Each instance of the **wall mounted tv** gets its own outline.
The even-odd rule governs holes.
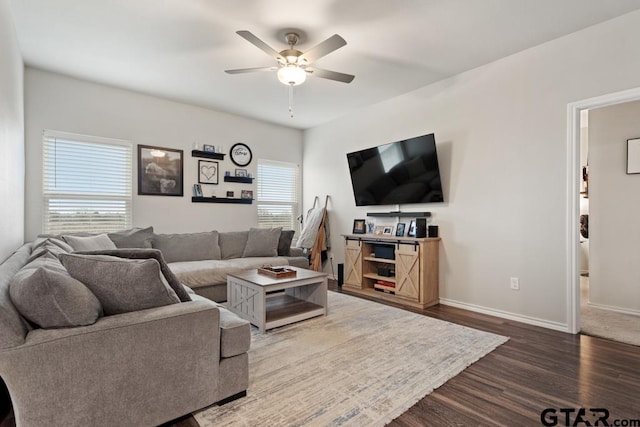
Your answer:
[[[434,133],[349,153],[347,157],[355,199],[357,206],[431,203],[444,201],[439,170]]]

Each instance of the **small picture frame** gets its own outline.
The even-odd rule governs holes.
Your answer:
[[[366,232],[366,220],[364,219],[355,219],[353,225],[352,235],[353,234],[365,234]]]
[[[215,146],[211,145],[204,144],[203,146],[203,150],[204,152],[215,153]]]
[[[404,237],[406,224],[404,223],[398,223],[396,227],[396,231],[395,236],[398,237]]]
[[[203,184],[219,184],[219,163],[215,161],[199,160],[198,163],[198,183]]]
[[[384,226],[382,234],[385,235],[391,236],[393,235],[394,227],[392,226]]]
[[[248,171],[245,169],[235,169],[235,176],[238,177],[247,177],[248,175]]]
[[[242,190],[241,193],[241,198],[244,199],[253,199],[253,190]]]
[[[227,191],[226,193],[226,197],[231,198],[235,197],[234,196],[234,191]]]
[[[203,197],[203,194],[202,189],[200,184],[194,184],[193,187],[193,191],[194,197]]]
[[[367,233],[370,234],[374,234],[375,227],[375,223],[372,221],[370,221],[366,223],[367,227]]]
[[[408,237],[415,237],[416,235],[416,221],[411,219],[408,231]]]
[[[640,173],[640,138],[633,139],[627,139],[627,167],[626,174],[636,174]]]
[[[385,227],[383,226],[375,226],[374,233],[372,234],[377,235],[382,235],[384,231]]]

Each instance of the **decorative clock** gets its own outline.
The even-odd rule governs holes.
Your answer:
[[[243,167],[249,165],[252,159],[252,153],[250,149],[246,144],[242,143],[236,143],[231,147],[230,152],[230,157],[233,163],[238,166]]]

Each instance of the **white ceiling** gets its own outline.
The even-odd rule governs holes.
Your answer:
[[[20,47],[27,65],[128,89],[302,129],[312,127],[366,106],[388,99],[508,55],[640,8],[640,0],[233,0],[11,0]],[[340,34],[349,44],[314,63],[318,67],[357,75],[350,85],[310,76],[304,84],[294,90],[294,118],[289,118],[287,87],[278,82],[274,72],[232,75],[223,72],[227,69],[276,65],[265,53],[234,33],[238,30],[249,30],[279,51],[286,47],[283,34],[286,28],[300,28],[305,35],[297,47],[303,52],[335,33]]]

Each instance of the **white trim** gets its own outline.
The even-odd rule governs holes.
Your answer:
[[[564,332],[569,332],[566,324],[541,319],[523,315],[505,311],[490,308],[444,298],[440,298],[440,304],[479,313],[506,319],[554,330]]]
[[[587,305],[594,308],[610,311],[628,315],[636,316],[640,316],[640,310],[634,309],[629,309],[600,304],[588,302]]]
[[[579,259],[579,181],[580,159],[580,112],[586,109],[599,108],[640,99],[640,88],[631,89],[591,98],[567,104],[567,140],[566,207],[566,263],[567,267],[566,286],[567,301],[566,306],[567,323],[566,327],[568,332],[576,334],[580,331],[580,289],[579,280],[580,276]]]

